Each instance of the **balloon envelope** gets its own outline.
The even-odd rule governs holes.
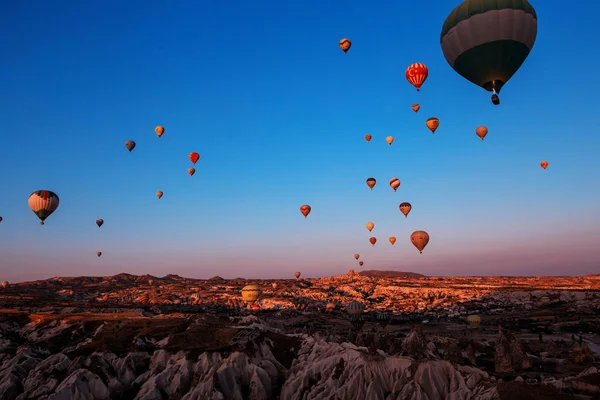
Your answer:
[[[373,222],[369,222],[366,224],[366,228],[370,231],[372,231],[373,227],[374,229],[374,224]]]
[[[244,287],[243,287],[241,291],[242,299],[247,303],[248,307],[251,307],[257,300],[261,293],[260,287],[257,285],[248,285]]]
[[[301,277],[301,272],[298,272],[298,271],[294,273],[295,278],[298,279],[299,279],[300,275]]]
[[[397,191],[398,187],[400,186],[401,182],[398,178],[392,178],[389,183],[391,187],[394,191]]]
[[[544,169],[545,169],[548,167],[549,163],[546,161],[542,161],[540,164],[540,166]]]
[[[428,76],[428,70],[425,64],[419,63],[414,63],[409,65],[405,73],[406,78],[419,92],[421,87],[427,78]]]
[[[372,190],[376,184],[376,179],[374,178],[368,178],[366,182],[369,188]]]
[[[191,162],[195,165],[200,158],[200,157],[199,153],[195,152],[191,152],[189,155],[189,158]]]
[[[163,126],[157,126],[155,129],[155,133],[160,137],[164,134],[165,130]]]
[[[476,128],[476,135],[482,139],[483,141],[488,132],[488,128],[484,126],[480,126]]]
[[[394,138],[393,136],[389,136],[387,137],[386,138],[386,142],[390,145],[394,142]]]
[[[365,136],[365,140],[368,142],[370,142],[372,138],[372,135],[370,134],[366,134]]]
[[[423,250],[427,245],[430,239],[428,233],[424,231],[416,231],[411,234],[410,239],[414,246],[418,249],[421,254]]]
[[[132,140],[128,140],[127,142],[126,140],[125,146],[130,153],[136,146],[136,143],[133,141]]]
[[[97,226],[100,227],[102,226],[104,222],[103,219],[97,219],[96,222]]]
[[[375,237],[371,237],[369,240],[372,245],[374,246],[376,244],[377,240]]]
[[[407,202],[404,202],[399,205],[399,209],[402,214],[407,218],[407,217],[410,212],[412,208],[411,204]]]
[[[339,45],[340,49],[346,53],[351,47],[351,42],[348,38],[344,38],[339,41]]]
[[[481,321],[481,319],[479,316],[475,315],[471,315],[467,317],[467,321],[471,327],[475,329],[476,328],[478,327]]]
[[[162,191],[158,191],[157,190],[156,195],[159,199],[163,196],[163,192]]]
[[[389,238],[390,243],[393,245],[394,245],[396,241],[396,237],[393,236]]]
[[[420,105],[418,104],[413,104],[412,107],[412,109],[415,113],[419,111],[420,107]]]
[[[360,257],[360,255],[358,254],[354,254],[354,257],[357,261]]]
[[[38,217],[41,221],[40,224],[44,226],[44,221],[56,210],[59,204],[59,198],[54,192],[47,190],[39,190],[34,192],[29,196],[28,203],[31,209]]]
[[[431,117],[433,118],[429,118],[426,122],[426,125],[430,130],[432,133],[436,133],[435,132],[439,126],[439,119],[435,117]]]
[[[194,175],[196,171],[195,168],[191,167],[189,168],[188,169],[188,173],[191,177],[192,176]]]

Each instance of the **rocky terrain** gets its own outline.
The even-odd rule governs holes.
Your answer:
[[[166,399],[322,399],[413,400],[464,399],[600,399],[600,277],[375,277],[353,272],[345,275],[316,279],[248,281],[243,279],[227,280],[217,277],[207,280],[194,280],[172,275],[160,277],[121,274],[109,277],[54,278],[43,281],[9,284],[0,290],[0,399]],[[260,311],[249,311],[241,299],[240,289],[249,283],[261,286]],[[361,324],[352,324],[344,306],[354,300],[366,305]],[[482,323],[475,330],[465,322],[468,315],[479,315]],[[325,312],[327,302],[335,304],[335,311]]]

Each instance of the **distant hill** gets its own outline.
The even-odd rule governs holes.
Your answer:
[[[426,276],[421,274],[411,272],[407,272],[388,270],[383,271],[379,270],[365,270],[359,272],[359,276],[375,277],[398,278],[422,278]]]

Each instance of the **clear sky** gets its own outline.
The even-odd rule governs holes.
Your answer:
[[[217,1],[60,0],[6,2],[0,17],[0,107],[2,130],[0,137],[0,279],[16,281],[75,275],[109,275],[122,272],[195,277],[290,278],[297,269],[306,277],[340,274],[357,267],[352,254],[360,253],[367,269],[395,269],[434,275],[566,275],[600,273],[600,178],[598,172],[600,141],[594,116],[600,111],[599,81],[593,78],[600,67],[599,52],[588,50],[599,42],[598,2],[588,1],[586,11],[557,0],[532,1],[539,19],[537,42],[525,64],[502,90],[500,107],[490,104],[490,94],[455,74],[444,58],[438,40],[445,17],[460,1],[394,2],[320,1]],[[43,227],[28,207],[27,197],[38,188],[57,192],[61,204]],[[404,78],[405,68],[413,62],[424,62],[430,75],[419,94]],[[409,241],[414,230],[428,230],[432,240],[421,256]],[[194,177],[187,175],[192,150],[201,154]],[[434,136],[425,126],[425,120],[435,115],[442,123]],[[400,202],[411,201],[414,208],[406,220],[397,208]],[[352,39],[352,48],[345,56],[337,44],[343,36]],[[478,125],[486,125],[490,132],[483,143],[473,132]],[[403,182],[395,194],[387,183],[393,176]],[[310,203],[313,212],[305,220],[298,207]],[[164,125],[167,131],[160,140],[154,132],[155,125]],[[131,154],[123,146],[129,138],[138,144]],[[371,192],[364,181],[371,176],[379,181]],[[410,109],[413,102],[422,104],[417,115]],[[376,224],[372,234],[364,226],[369,220]],[[374,248],[368,242],[370,235],[380,239]],[[543,159],[551,163],[546,171],[538,165]],[[391,147],[384,140],[389,134],[396,138]],[[106,221],[100,230],[94,222],[98,217]],[[387,240],[392,234],[399,239],[393,247]],[[165,193],[160,201],[154,195],[158,189]],[[364,140],[365,133],[374,135],[370,144]]]

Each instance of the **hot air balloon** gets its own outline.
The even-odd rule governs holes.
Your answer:
[[[158,198],[159,199],[163,196],[163,192],[162,191],[158,191],[157,190],[156,195]]]
[[[0,215],[0,221],[1,223],[3,219]]]
[[[405,75],[407,80],[415,87],[419,92],[422,85],[428,77],[428,70],[425,64],[419,63],[412,63],[406,70]]]
[[[375,237],[371,237],[369,240],[372,245],[374,246],[376,244],[377,240]]]
[[[479,325],[481,321],[481,319],[479,316],[475,315],[471,315],[467,317],[467,321],[471,327],[471,328],[475,329],[478,328]]]
[[[108,302],[110,298],[109,297],[107,294],[101,297],[101,299],[102,301],[107,302]]]
[[[394,191],[397,191],[397,188],[400,186],[401,182],[398,178],[394,178],[390,179],[389,183],[391,187]]]
[[[29,196],[28,203],[31,209],[38,217],[41,221],[40,224],[44,226],[44,221],[56,210],[59,204],[59,198],[54,192],[46,190],[39,190],[34,192]]]
[[[393,136],[389,136],[387,137],[386,138],[386,142],[390,145],[392,145],[393,141],[394,143],[394,138]]]
[[[374,229],[374,224],[373,222],[369,222],[366,224],[366,228],[370,231],[372,231],[373,227]]]
[[[155,131],[159,138],[164,134],[165,130],[163,126],[156,126]]]
[[[192,176],[194,175],[196,171],[195,168],[191,167],[189,168],[188,169],[188,173],[191,177]]]
[[[354,254],[354,257],[357,261],[360,257],[360,255],[358,254]]]
[[[394,245],[396,241],[396,237],[393,236],[389,238],[390,243],[393,245]]]
[[[125,142],[125,146],[130,153],[136,146],[136,143],[132,140],[129,140]]]
[[[277,289],[278,285],[277,283],[272,283],[272,287],[274,290]]]
[[[248,308],[250,309],[252,305],[256,302],[261,293],[260,287],[257,285],[248,285],[241,289],[242,298],[247,304]]]
[[[96,222],[97,226],[100,227],[102,226],[104,222],[103,219],[97,219]]]
[[[310,206],[305,204],[300,207],[300,211],[305,218],[308,216],[311,211],[311,207]]]
[[[102,255],[102,252],[98,252],[96,253],[98,258],[99,257]]]
[[[258,304],[253,304],[251,307],[252,312],[256,313],[260,311],[260,305]]]
[[[5,288],[9,285],[9,282],[7,281],[3,281],[1,284],[2,287]]]
[[[480,126],[476,128],[476,135],[482,139],[483,141],[488,132],[488,128],[484,126]]]
[[[299,279],[301,275],[301,272],[294,272],[294,275],[296,279]]]
[[[407,218],[407,217],[410,212],[412,208],[411,204],[407,202],[404,202],[399,205],[399,209],[402,214],[404,214],[405,218]]]
[[[350,301],[347,306],[346,309],[351,319],[353,325],[355,329],[359,329],[362,325],[363,321],[364,305],[357,301]]]
[[[154,280],[153,279],[149,279],[148,282],[149,285],[152,286],[154,282]]]
[[[330,302],[326,304],[326,310],[327,312],[331,312],[335,310],[335,304],[334,304]]]
[[[427,245],[430,239],[428,233],[424,231],[416,231],[411,234],[410,239],[414,246],[418,249],[421,254],[423,250]]]
[[[511,1],[483,0],[465,0],[450,13],[443,25],[440,37],[441,48],[448,63],[456,72],[471,82],[493,93],[492,101],[495,106],[499,104],[498,94],[502,88],[521,66],[529,54],[536,40],[538,23],[535,10],[527,0]]]
[[[540,300],[543,305],[546,305],[550,303],[550,298],[546,296],[543,296]]]
[[[367,184],[370,189],[372,190],[376,184],[376,179],[374,178],[368,178],[366,181]]]
[[[436,133],[435,132],[439,126],[439,119],[435,117],[434,117],[427,119],[426,124],[426,125],[430,130],[432,133]]]
[[[364,262],[363,261],[359,261],[359,265],[362,266],[364,265]]]
[[[372,135],[370,134],[366,134],[365,136],[365,140],[368,142],[370,142],[372,138]]]
[[[351,42],[349,39],[345,38],[344,38],[340,40],[339,45],[340,49],[345,53],[349,50],[351,46]]]
[[[189,158],[191,162],[195,165],[200,158],[200,157],[199,153],[195,152],[191,152],[189,155]]]
[[[418,104],[413,104],[412,107],[412,109],[415,113],[419,111],[420,109],[420,105]]]
[[[545,169],[548,167],[549,163],[546,161],[542,161],[540,164],[540,166],[544,169]]]

